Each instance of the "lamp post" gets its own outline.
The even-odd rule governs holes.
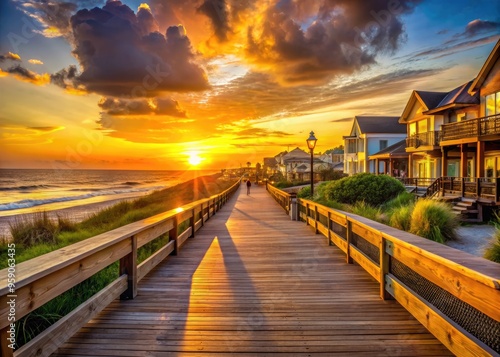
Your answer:
[[[314,149],[316,145],[317,140],[314,135],[314,134],[313,130],[312,132],[311,130],[309,138],[306,141],[306,142],[311,154],[310,165],[311,163],[310,174],[311,195],[311,197],[312,197],[314,193],[314,183],[313,162],[313,155]]]

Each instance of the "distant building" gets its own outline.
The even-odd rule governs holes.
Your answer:
[[[370,172],[374,173],[378,170],[375,166],[375,160],[371,160],[370,156],[400,141],[406,137],[406,127],[398,123],[399,117],[383,116],[355,116],[351,131],[349,135],[344,137],[344,173],[351,175],[356,173],[365,172]]]

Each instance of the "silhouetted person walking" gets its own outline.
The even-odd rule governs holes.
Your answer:
[[[247,195],[250,195],[250,190],[251,184],[250,180],[247,180],[247,184],[246,182],[247,188]]]

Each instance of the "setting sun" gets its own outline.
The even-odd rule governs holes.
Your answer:
[[[199,165],[203,160],[198,154],[199,153],[190,153],[189,156],[188,161],[190,165],[195,166]]]

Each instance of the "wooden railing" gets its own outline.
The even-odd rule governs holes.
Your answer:
[[[324,235],[330,244],[334,244],[345,253],[347,263],[355,262],[368,272],[379,284],[381,299],[395,299],[404,307],[451,351],[460,356],[499,356],[500,346],[500,269],[498,264],[448,247],[443,245],[359,216],[332,209],[304,199],[298,199],[300,218],[313,228],[315,232]]]
[[[296,197],[296,194],[290,193],[285,192],[271,185],[266,182],[266,187],[267,191],[271,194],[278,203],[287,213],[288,214],[290,214],[292,199]]]
[[[13,268],[0,270],[0,306],[1,356],[48,356],[52,353],[83,326],[116,298],[133,299],[137,293],[137,284],[143,277],[170,254],[177,254],[185,241],[203,226],[206,221],[220,209],[240,186],[240,180],[224,192],[113,230],[18,264]],[[29,313],[108,266],[119,260],[119,277],[88,300],[16,351],[10,347],[11,325]],[[137,264],[137,251],[141,247],[168,232],[170,241],[142,263]],[[15,286],[9,286],[8,282],[9,272],[15,279]],[[181,233],[180,226],[188,226]],[[15,312],[15,322],[11,317]]]
[[[466,120],[459,122],[445,124],[441,126],[441,141],[448,141],[453,140],[468,139],[472,138],[477,140],[481,137],[491,135],[496,135],[500,134],[500,114],[490,116]]]
[[[422,133],[416,134],[406,138],[406,148],[417,148],[421,146],[439,146],[439,131],[430,131]]]

